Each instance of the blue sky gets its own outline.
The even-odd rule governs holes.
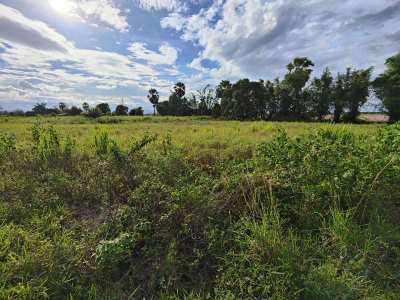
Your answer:
[[[334,72],[344,71],[347,66],[361,68],[375,65],[375,75],[383,70],[385,59],[400,50],[400,0],[281,0],[74,0],[0,0],[0,106],[9,110],[18,108],[30,109],[35,102],[47,102],[51,107],[61,101],[70,105],[88,102],[92,105],[102,102],[107,102],[114,106],[122,101],[130,107],[143,106],[148,113],[152,107],[146,100],[147,89],[154,87],[160,91],[162,100],[166,98],[171,87],[176,81],[184,81],[190,91],[209,83],[215,85],[222,79],[234,80],[241,77],[271,79],[284,74],[286,64],[296,56],[308,56],[316,65],[314,74],[318,75],[326,66]]]

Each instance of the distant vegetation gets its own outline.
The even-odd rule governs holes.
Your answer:
[[[15,118],[0,116],[0,280],[0,299],[400,299],[400,294],[400,125],[343,125],[292,123],[214,121],[210,118],[145,117],[139,118],[103,116],[96,120],[83,117]],[[122,125],[98,124],[105,118],[121,121]]]
[[[36,103],[31,111],[25,112],[18,110],[9,112],[7,111],[0,111],[0,115],[17,116],[42,116],[49,115],[74,116],[83,115],[92,118],[96,118],[107,115],[121,116],[125,116],[129,115],[134,116],[144,116],[144,111],[142,107],[132,108],[129,112],[129,108],[123,104],[117,105],[114,112],[111,112],[111,109],[108,103],[100,103],[94,107],[90,107],[88,103],[84,102],[82,105],[82,108],[75,106],[68,107],[64,102],[60,102],[58,107],[52,108],[48,108],[46,103]]]
[[[208,115],[218,117],[222,116],[228,119],[249,120],[320,120],[332,113],[334,122],[356,122],[362,107],[367,101],[373,90],[382,102],[381,109],[389,114],[390,122],[400,121],[400,53],[386,61],[387,71],[371,82],[372,68],[358,70],[348,68],[344,74],[339,73],[335,78],[327,68],[319,78],[314,78],[310,81],[314,63],[307,58],[297,58],[287,66],[287,73],[282,80],[278,78],[273,81],[266,80],[252,81],[243,78],[235,83],[223,80],[214,91],[208,86],[187,97],[184,83],[177,83],[172,90],[169,100],[165,102],[152,102],[161,115],[173,115],[177,116],[194,115]],[[156,93],[153,88],[149,94]]]
[[[155,88],[150,89],[147,97],[154,109],[154,114],[177,116],[189,116],[198,115],[218,117],[240,120],[320,121],[328,117],[335,122],[356,122],[361,110],[373,92],[380,100],[379,110],[388,114],[390,122],[400,121],[400,53],[386,60],[387,70],[373,81],[371,79],[373,68],[359,70],[348,68],[344,73],[340,73],[335,76],[326,68],[319,78],[311,78],[314,65],[312,61],[307,58],[297,58],[287,65],[287,72],[282,79],[251,81],[247,79],[241,79],[234,83],[225,80],[221,81],[215,89],[208,85],[194,93],[187,95],[185,83],[179,82],[175,84],[167,101],[160,102],[159,92]],[[51,114],[74,115],[84,114],[89,117],[95,118],[105,115],[124,115],[139,116],[144,114],[142,107],[130,109],[122,104],[118,105],[113,113],[108,103],[101,103],[94,107],[90,107],[88,103],[83,103],[81,108],[74,106],[69,108],[62,101],[57,108],[47,108],[45,103],[39,103],[30,111],[25,113],[21,111],[7,112],[1,113],[11,115],[45,115]]]

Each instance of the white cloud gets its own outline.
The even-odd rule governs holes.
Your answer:
[[[69,45],[66,39],[55,31],[42,22],[29,19],[23,16],[19,11],[4,5],[0,4],[0,38],[11,42],[20,44],[46,51],[66,52]]]
[[[77,0],[77,13],[87,19],[91,19],[98,20],[122,32],[128,31],[129,26],[126,17],[122,15],[122,11],[118,8],[112,0]]]
[[[140,8],[151,11],[154,10],[163,10],[172,11],[177,10],[183,6],[183,3],[179,0],[137,0],[135,1]]]
[[[160,46],[157,52],[150,50],[146,48],[146,44],[137,42],[131,44],[128,49],[131,53],[132,57],[138,59],[145,60],[148,64],[153,65],[173,65],[176,61],[178,57],[178,52],[176,49],[165,43]]]
[[[127,10],[123,11],[117,6],[113,0],[47,0],[50,7],[58,13],[62,13],[79,18],[83,21],[86,21],[94,25],[98,22],[106,25],[121,32],[128,32],[129,26],[126,16],[123,13],[129,13]],[[66,1],[61,5],[57,3],[61,1]]]
[[[0,101],[18,100],[35,101],[34,99],[59,99],[79,103],[91,97],[116,102],[121,100],[121,95],[117,93],[107,94],[120,87],[124,89],[122,96],[137,97],[146,93],[150,85],[155,87],[168,85],[172,85],[171,81],[157,79],[161,76],[169,76],[171,72],[170,68],[155,65],[175,63],[177,56],[177,51],[166,44],[161,46],[158,53],[146,50],[144,54],[126,56],[119,53],[78,48],[71,42],[44,23],[24,17],[20,12],[5,6],[1,4],[0,10],[0,62],[3,66],[0,70]],[[138,62],[138,58],[145,59],[147,63]],[[33,38],[27,37],[27,31]],[[41,39],[39,43],[34,39]],[[8,33],[12,30],[12,35]]]
[[[398,50],[398,44],[392,40],[394,35],[400,26],[400,2],[396,0],[343,0],[338,7],[337,0],[312,0],[306,1],[284,0],[216,0],[211,6],[193,15],[173,12],[159,22],[163,28],[171,28],[181,33],[182,39],[192,42],[203,49],[189,66],[201,72],[210,72],[215,78],[247,76],[257,79],[259,77],[266,78],[281,75],[287,63],[296,56],[307,56],[314,60],[319,68],[330,66],[334,70],[342,71],[346,66],[365,67],[372,65],[383,65],[384,60]],[[218,62],[219,66],[211,70],[205,69],[200,64],[205,58]]]

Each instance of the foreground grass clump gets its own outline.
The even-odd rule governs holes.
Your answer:
[[[237,151],[236,155],[213,156],[211,152],[189,152],[185,146],[174,143],[170,136],[159,136],[149,133],[132,139],[124,148],[106,131],[98,133],[87,148],[81,149],[73,138],[61,136],[55,128],[38,123],[32,127],[29,142],[20,143],[14,135],[2,134],[0,138],[0,299],[64,298],[77,299],[299,299],[398,299],[400,287],[400,125],[381,128],[378,133],[368,137],[333,127],[317,130],[292,139],[281,129],[273,139],[259,144],[254,151]]]

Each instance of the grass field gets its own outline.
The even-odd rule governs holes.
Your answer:
[[[400,299],[400,126],[379,124],[367,125],[334,125],[327,123],[286,123],[221,121],[204,118],[103,117],[95,120],[82,117],[52,117],[36,118],[0,117],[0,299],[305,299]]]
[[[140,137],[144,134],[154,134],[164,138],[169,134],[176,144],[192,149],[199,149],[219,147],[223,149],[244,146],[253,146],[272,138],[278,129],[283,129],[291,136],[297,136],[316,129],[327,129],[348,130],[358,135],[363,134],[367,135],[374,134],[382,124],[362,125],[345,124],[333,125],[329,123],[271,122],[254,122],[222,121],[204,117],[102,117],[98,119],[90,119],[83,117],[73,117],[58,116],[54,117],[39,117],[41,123],[53,127],[62,135],[67,135],[75,139],[78,144],[84,146],[92,143],[95,135],[105,130],[119,143],[124,146],[128,146],[130,139]],[[38,119],[33,117],[0,117],[0,133],[14,133],[20,142],[29,140],[31,136],[30,129]]]

